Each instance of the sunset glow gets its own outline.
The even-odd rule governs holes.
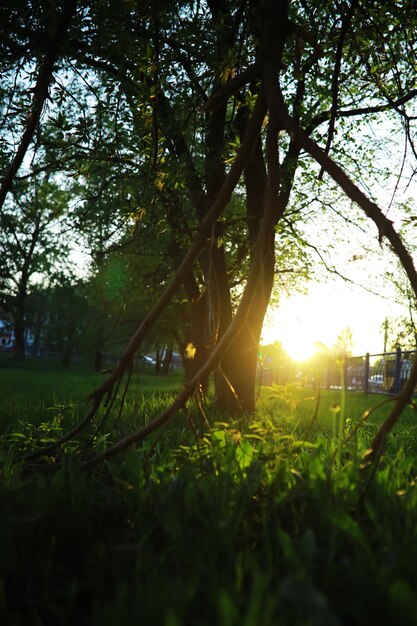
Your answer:
[[[388,301],[358,289],[353,289],[342,282],[331,284],[311,284],[308,294],[296,294],[281,301],[280,305],[269,310],[262,334],[262,341],[265,346],[279,340],[288,354],[295,360],[305,360],[312,356],[316,351],[334,347],[341,332],[350,326],[352,333],[352,354],[378,353],[383,351],[383,338],[381,328],[383,320],[387,316],[400,314],[398,307]]]

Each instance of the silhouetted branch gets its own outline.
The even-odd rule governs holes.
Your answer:
[[[31,112],[19,146],[17,151],[2,182],[0,190],[0,210],[2,206],[16,174],[24,158],[37,127],[44,104],[48,96],[49,85],[52,79],[54,66],[58,57],[62,40],[76,9],[76,0],[65,0],[61,15],[50,41],[49,46],[42,64],[40,68],[36,83],[33,89],[33,103]]]
[[[396,100],[391,100],[392,104],[387,104],[347,109],[342,109],[337,112],[337,119],[352,117],[357,117],[369,114],[372,114],[389,111],[394,107],[395,109],[404,104],[417,97],[417,89],[414,89]],[[321,124],[329,120],[331,115],[331,110],[320,113],[307,128],[307,132],[311,132],[315,128]]]
[[[281,93],[277,90],[268,92],[268,106],[284,129],[292,136],[297,143],[313,157],[344,191],[349,198],[358,205],[375,224],[378,229],[380,242],[385,236],[390,243],[394,252],[399,259],[407,275],[414,293],[417,298],[417,272],[412,258],[395,229],[392,221],[388,219],[377,205],[373,202],[355,185],[341,168],[292,120],[288,113]],[[404,387],[397,397],[394,407],[372,441],[371,450],[366,459],[369,462],[378,463],[388,434],[409,402],[417,384],[417,360],[411,369],[409,377]]]
[[[165,289],[158,300],[135,332],[115,368],[106,381],[90,394],[89,398],[93,403],[91,409],[83,420],[59,440],[52,447],[29,456],[29,458],[40,456],[62,444],[81,432],[94,417],[100,406],[104,396],[110,394],[114,384],[118,383],[129,366],[136,351],[149,331],[176,293],[193,264],[207,243],[213,226],[230,200],[231,195],[241,176],[262,126],[266,112],[266,105],[263,97],[259,96],[249,122],[245,136],[240,146],[236,157],[217,197],[210,210],[202,221],[191,246],[178,268],[171,282]],[[137,433],[131,435],[117,444],[117,451],[124,449],[132,443],[139,440],[156,429],[166,421],[179,409],[194,392],[201,379],[217,364],[218,360],[240,329],[237,321],[231,330],[226,331],[225,336],[215,349],[205,365],[188,384],[183,391],[176,399],[170,408]]]
[[[271,119],[268,124],[267,149],[268,168],[269,172],[267,198],[265,209],[257,239],[254,246],[253,259],[249,272],[247,283],[235,315],[231,323],[204,364],[191,380],[177,396],[172,404],[162,413],[144,427],[122,439],[102,453],[89,460],[85,465],[92,467],[105,460],[123,451],[132,445],[141,441],[168,421],[176,412],[182,408],[195,391],[200,383],[219,363],[221,358],[235,340],[246,322],[250,313],[254,298],[264,266],[264,259],[265,251],[269,248],[268,243],[273,227],[277,218],[277,210],[279,183],[278,151],[277,147],[278,129],[275,119]],[[259,96],[258,101],[264,102],[263,97]]]
[[[332,96],[332,104],[330,113],[329,126],[325,149],[325,154],[328,155],[334,135],[338,104],[339,86],[339,82],[342,59],[343,49],[345,38],[349,29],[353,15],[358,0],[352,0],[351,5],[347,13],[343,16],[341,28],[336,51],[336,55],[332,80],[331,90]],[[321,179],[324,171],[322,168],[319,174],[319,179]]]

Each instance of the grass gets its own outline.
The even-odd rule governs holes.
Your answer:
[[[317,404],[317,390],[289,385],[285,387],[267,387],[262,389],[259,406],[280,415],[288,425],[293,423],[298,433],[306,432],[318,432],[332,438],[338,435],[344,438],[349,437],[358,426],[359,436],[363,441],[371,442],[374,434],[380,425],[387,417],[393,405],[393,397],[375,394],[366,394],[359,392],[344,392],[340,390],[321,390],[316,420],[314,420]],[[394,446],[397,439],[406,444],[408,450],[417,452],[417,406],[407,406],[389,437],[388,444],[389,450]]]
[[[200,434],[197,439],[184,414],[179,415],[160,438],[153,438],[91,473],[79,468],[70,455],[65,465],[55,469],[53,461],[24,467],[15,452],[22,447],[10,438],[24,418],[37,424],[32,430],[53,436],[50,406],[73,407],[71,417],[56,421],[60,425],[83,413],[85,395],[97,381],[97,376],[81,368],[66,370],[44,368],[0,369],[0,409],[3,414],[0,465],[0,621],[11,626],[27,624],[98,625],[128,624],[260,626],[416,625],[417,621],[417,505],[414,427],[415,413],[410,407],[390,439],[387,455],[363,505],[358,504],[363,482],[359,471],[365,449],[387,406],[371,414],[356,436],[343,447],[342,443],[364,412],[381,400],[377,397],[323,391],[316,423],[310,425],[317,401],[312,390],[291,388],[262,389],[258,413],[247,424],[228,423],[207,408],[212,424],[210,430],[203,430],[191,404],[188,413]],[[182,384],[179,378],[162,380],[149,374],[143,376],[140,389],[134,379],[123,418],[124,430],[141,423],[162,407]]]
[[[28,360],[16,366],[10,359],[0,361],[0,433],[12,424],[28,421],[33,424],[39,424],[47,421],[58,415],[65,418],[64,426],[70,427],[83,417],[88,409],[87,396],[104,381],[104,375],[82,365],[75,365],[68,368],[63,367],[57,362],[50,361],[45,363]],[[182,374],[175,372],[165,380],[154,376],[147,367],[139,372],[134,372],[131,379],[127,410],[125,412],[131,422],[135,420],[143,398],[147,399],[145,420],[153,410],[166,403],[166,399],[181,388],[183,379]],[[123,385],[118,396],[122,395]]]

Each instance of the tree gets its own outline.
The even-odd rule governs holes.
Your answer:
[[[36,281],[56,270],[59,263],[63,263],[64,256],[69,250],[59,231],[59,219],[63,217],[67,209],[69,198],[66,191],[59,188],[45,176],[40,182],[30,186],[21,184],[15,188],[12,199],[4,206],[0,216],[0,255],[2,259],[0,270],[0,306],[13,317],[14,324],[15,344],[14,355],[18,358],[23,358],[25,353],[25,317],[28,296]]]
[[[62,40],[77,6],[75,0],[66,0],[58,20],[53,24],[54,29],[48,42],[48,46],[37,76],[36,83],[32,90],[33,94],[30,114],[24,124],[24,130],[17,150],[2,180],[0,191],[0,210],[3,205],[15,177],[23,161],[35,134],[44,105],[48,97],[48,88],[53,76],[54,65],[58,56]],[[2,57],[5,61],[5,73],[9,71],[8,60],[15,64],[17,59],[17,75],[31,73],[25,66],[28,60],[27,55],[27,43],[28,33],[26,28],[25,19],[16,9],[15,5],[3,4],[2,9],[2,23],[11,24],[12,37],[6,37],[1,48]],[[13,127],[10,118],[24,116],[24,107],[20,98],[28,93],[25,88],[19,90],[19,81],[15,80],[11,96],[20,95],[18,104],[5,93],[5,110],[3,124],[10,133]],[[32,19],[38,29],[49,25],[50,15],[55,15],[54,7],[49,2],[38,6],[31,4]],[[47,10],[52,8],[51,13]],[[45,36],[43,32],[41,38]]]
[[[189,149],[189,135],[186,131],[188,118],[180,113],[179,106],[188,89],[187,85],[177,95],[162,87],[164,81],[169,80],[170,63],[172,58],[171,41],[165,41],[164,28],[169,34],[172,30],[167,21],[160,29],[155,16],[150,18],[150,25],[155,31],[155,47],[161,35],[161,64],[160,77],[153,71],[148,72],[148,64],[157,51],[147,50],[140,39],[138,43],[142,56],[126,55],[126,49],[116,48],[114,41],[119,36],[109,14],[100,15],[106,27],[98,38],[91,41],[96,55],[90,55],[91,45],[81,45],[74,51],[80,66],[84,66],[87,78],[91,79],[100,71],[101,86],[98,90],[96,114],[103,117],[103,109],[110,111],[115,107],[113,95],[115,87],[131,112],[132,137],[139,137],[144,149],[144,159],[138,161],[137,166],[148,168],[155,187],[160,191],[172,183],[171,193],[185,184],[191,206],[187,208],[189,228],[194,229],[204,216],[225,175],[224,142],[227,127],[231,125],[233,112],[226,106],[221,106],[221,111],[207,114],[203,130],[204,144],[193,156]],[[201,273],[188,275],[184,283],[191,309],[197,309],[191,316],[194,326],[192,343],[197,347],[196,364],[201,363],[223,334],[234,314],[231,287],[235,279],[232,273],[234,262],[228,269],[221,234],[226,232],[228,223],[216,225],[211,237],[212,242],[201,259]],[[230,352],[216,375],[217,398],[220,406],[231,408],[238,397],[240,407],[253,408],[257,345],[262,324],[262,309],[259,305],[253,308],[254,319],[242,329],[238,342],[245,352],[246,358],[240,361],[240,376],[236,364],[236,354]],[[216,50],[207,56],[217,68],[221,58],[232,50],[239,28],[238,18],[243,6],[232,17],[225,8],[214,4],[205,8],[198,29],[203,34],[203,21],[211,20],[215,32]],[[251,187],[249,208],[249,228],[240,246],[232,246],[244,260],[243,251],[248,252],[255,239],[261,213],[257,198],[265,194],[263,179],[256,174],[264,168],[260,142],[256,153],[261,165],[248,165],[246,184]],[[60,156],[60,162],[69,162],[75,144],[79,157],[78,162],[84,163],[86,150],[80,150],[80,145],[91,141],[91,121],[71,127],[67,116],[60,111],[59,115],[50,117],[49,137],[54,129],[63,136],[67,135],[70,149],[66,157]],[[117,141],[118,158],[127,166],[133,141],[124,142],[123,149]],[[123,12],[130,37],[137,37],[134,12]],[[238,123],[240,136],[244,132],[250,110],[240,113]],[[119,118],[119,106],[113,127],[119,136],[127,117]],[[178,159],[178,168],[164,167],[168,155]],[[197,63],[203,67],[208,45],[206,40]],[[103,150],[99,148],[92,155],[98,165],[103,158]],[[67,89],[61,87],[58,96],[62,102],[68,101]],[[140,16],[142,30],[146,28],[149,17],[146,11]],[[169,226],[177,231],[178,216],[171,214]],[[192,40],[195,36],[187,24],[183,30],[187,40]],[[153,188],[144,198],[155,208]],[[192,96],[196,109],[202,92],[204,88],[200,87],[200,91]],[[180,67],[181,74],[190,70],[190,65],[182,54],[184,68]],[[178,206],[184,205],[184,193],[178,194]],[[103,47],[112,51],[110,55],[103,55]],[[177,249],[182,249],[182,236],[177,242]],[[268,297],[261,296],[263,309]],[[214,90],[221,84],[223,79],[219,79],[214,86]],[[272,269],[269,269],[268,284],[272,279]],[[179,254],[176,250],[173,260],[175,265]],[[139,70],[139,80],[133,75]],[[143,181],[145,177],[142,173],[138,180]],[[227,28],[221,25],[226,18]],[[119,64],[123,53],[124,64]],[[137,101],[141,104],[138,115]],[[166,56],[166,61],[162,61],[162,54]],[[97,127],[106,128],[102,123]]]
[[[48,315],[44,340],[49,350],[58,353],[63,365],[68,366],[76,354],[81,355],[84,347],[85,336],[88,326],[91,322],[85,294],[85,285],[80,281],[70,281],[67,277],[63,277],[58,283],[48,290]]]
[[[116,136],[126,136],[127,142],[117,154],[116,163],[139,175],[129,188],[133,194],[145,183],[140,204],[155,221],[163,217],[174,232],[184,222],[191,241],[176,240],[185,257],[169,256],[171,281],[138,327],[109,380],[92,394],[96,408],[116,380],[123,374],[146,335],[185,282],[192,278],[187,296],[190,309],[204,302],[205,360],[171,410],[156,420],[153,428],[168,418],[210,371],[214,368],[218,406],[230,413],[254,410],[257,350],[264,316],[270,299],[275,267],[275,245],[282,244],[285,259],[285,239],[297,237],[294,218],[305,208],[291,203],[295,184],[319,194],[331,178],[375,225],[381,243],[387,240],[399,258],[415,291],[417,284],[413,262],[391,222],[352,180],[361,181],[363,156],[369,146],[360,137],[370,119],[381,120],[384,113],[399,120],[410,148],[414,152],[411,128],[413,120],[415,39],[415,13],[405,4],[352,2],[335,5],[314,0],[289,3],[208,0],[200,3],[153,1],[136,5],[115,0],[107,5],[81,3],[77,19],[71,25],[61,67],[77,72],[96,101],[95,116],[104,107]],[[79,143],[83,154],[88,152],[90,133],[75,125],[69,148]],[[231,284],[238,254],[243,255],[247,278],[246,287]],[[103,160],[106,144],[98,140],[90,146],[89,159]],[[244,211],[231,211],[231,199],[239,194],[245,199]],[[391,416],[395,420],[411,389],[406,388]],[[166,211],[166,195],[179,199],[171,215]],[[29,33],[27,49],[34,45],[36,31]],[[62,104],[71,97],[65,83],[60,91],[68,94]],[[91,129],[91,115],[83,126]],[[277,227],[282,239],[275,239]],[[61,124],[55,115],[53,125]]]
[[[352,341],[353,339],[351,327],[347,327],[342,330],[338,336],[336,342],[334,346],[334,351],[338,357],[344,358],[352,356]]]

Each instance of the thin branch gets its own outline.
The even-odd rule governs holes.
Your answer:
[[[373,413],[386,404],[391,403],[395,401],[395,397],[391,396],[378,403],[373,407],[371,409],[367,410],[362,414],[361,418],[355,426],[351,433],[346,437],[343,443],[343,447],[346,447],[347,445],[354,437],[359,431],[362,426],[368,419]]]
[[[62,41],[66,31],[76,10],[76,0],[66,0],[59,20],[50,41],[49,46],[42,64],[40,68],[37,80],[33,90],[33,100],[32,109],[27,124],[17,151],[2,182],[0,190],[0,208],[3,206],[6,196],[12,185],[15,176],[25,156],[38,124],[43,108],[45,102],[48,97],[49,85],[53,77],[53,70],[59,54]]]
[[[373,202],[353,183],[342,169],[292,120],[288,113],[281,93],[277,90],[269,94],[268,104],[284,129],[294,138],[296,142],[314,158],[345,192],[348,197],[359,206],[378,228],[380,242],[385,236],[391,244],[393,251],[399,259],[407,275],[414,293],[417,298],[417,272],[412,258],[395,229],[392,222],[386,217],[378,206]],[[375,436],[371,445],[371,451],[365,460],[378,465],[387,436],[399,418],[403,410],[409,402],[417,384],[417,359],[412,368],[408,379],[402,390],[397,397],[395,404],[387,418]]]
[[[400,169],[396,178],[396,182],[389,204],[386,213],[387,214],[390,210],[393,204],[401,182],[407,158],[407,150],[409,137],[407,127],[408,129],[408,124],[405,130],[405,141],[403,155]]]
[[[107,380],[90,394],[89,398],[93,403],[91,409],[82,421],[55,443],[54,447],[61,445],[83,430],[94,417],[100,406],[103,397],[110,392],[113,386],[123,375],[129,366],[134,355],[147,333],[165,309],[181,285],[184,279],[206,244],[214,224],[225,208],[251,154],[255,142],[261,130],[266,111],[266,105],[263,97],[259,95],[244,138],[229,172],[219,193],[210,210],[202,221],[191,246],[176,272],[171,282],[165,289],[158,300],[137,329],[121,357],[119,362]],[[169,409],[137,433],[131,435],[117,444],[117,450],[124,449],[128,446],[146,436],[168,420],[170,416],[182,407],[186,401],[194,392],[200,381],[217,363],[220,357],[240,330],[241,324],[239,320],[234,327],[226,332],[222,340],[215,349],[203,368],[196,375],[179,395]],[[42,451],[33,454],[29,458],[42,455],[46,452]]]
[[[271,119],[268,125],[268,155],[269,153],[268,164],[271,168],[266,205],[259,232],[254,248],[254,254],[246,286],[234,318],[209,357],[204,364],[182,391],[177,396],[169,408],[162,413],[144,427],[122,439],[102,453],[87,461],[86,466],[93,467],[126,449],[130,446],[142,440],[169,420],[176,412],[182,408],[195,391],[201,382],[219,363],[221,358],[240,333],[250,313],[253,303],[253,298],[259,283],[259,277],[263,270],[265,252],[268,248],[268,242],[271,232],[271,228],[276,220],[276,211],[278,196],[278,184],[279,180],[277,154],[277,137],[278,131],[275,120]],[[260,95],[258,99],[264,101]]]
[[[337,111],[337,119],[350,117],[354,117],[383,112],[390,111],[393,107],[397,110],[399,106],[417,97],[417,89],[414,89],[403,96],[395,100],[392,100],[392,105],[390,104],[379,105],[341,110]],[[329,120],[331,115],[331,110],[320,113],[307,128],[307,132],[309,133],[321,124]]]
[[[332,99],[332,104],[330,114],[329,127],[325,149],[325,154],[328,155],[334,135],[338,104],[339,88],[339,80],[342,61],[343,48],[346,35],[350,26],[353,15],[357,2],[357,0],[352,0],[349,10],[342,18],[342,24],[338,41],[331,87]],[[319,174],[319,181],[323,175],[323,167]]]

